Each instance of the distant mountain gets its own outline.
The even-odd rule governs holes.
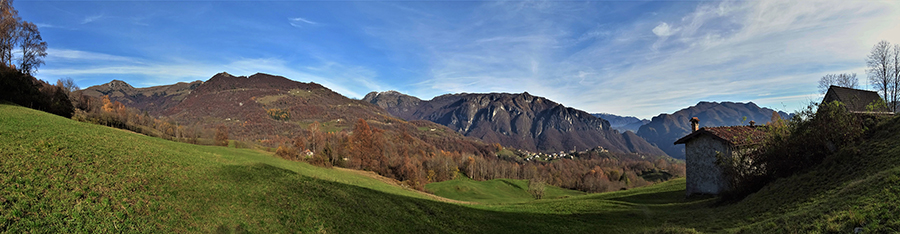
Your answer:
[[[680,159],[684,159],[685,155],[684,150],[684,145],[674,145],[675,141],[691,132],[690,119],[693,117],[699,117],[701,127],[728,126],[747,125],[750,121],[754,121],[758,124],[762,125],[770,121],[772,116],[773,110],[768,108],[762,108],[751,102],[747,103],[721,102],[699,102],[698,104],[675,112],[671,114],[661,114],[655,117],[648,123],[639,128],[637,135],[654,144],[671,156]],[[793,115],[783,112],[778,112],[782,118],[789,118]]]
[[[200,86],[203,82],[198,80],[190,83],[181,82],[171,85],[156,86],[144,88],[135,88],[123,81],[119,80],[114,80],[108,83],[100,85],[92,86],[76,92],[87,96],[98,97],[108,94],[111,101],[118,101],[129,107],[133,107],[146,112],[153,116],[158,116],[165,110],[179,103],[189,94],[195,89]]]
[[[392,114],[407,120],[428,120],[445,126],[464,135],[479,138],[489,143],[499,143],[504,146],[534,151],[549,152],[567,151],[575,149],[582,150],[600,146],[616,152],[637,153],[660,155],[666,154],[641,138],[611,129],[608,121],[596,117],[583,111],[567,107],[542,97],[533,96],[528,93],[515,94],[503,93],[475,94],[450,94],[439,96],[427,101],[394,91],[380,93],[374,92],[367,94],[363,100],[383,108]]]
[[[491,147],[477,139],[463,136],[441,125],[426,121],[402,121],[370,103],[345,97],[319,84],[294,81],[284,77],[259,73],[249,76],[234,76],[224,72],[215,75],[206,81],[142,88],[135,88],[123,81],[115,80],[107,84],[90,87],[80,92],[90,96],[110,95],[110,100],[121,102],[127,106],[172,120],[181,125],[197,125],[206,129],[211,129],[221,125],[228,127],[230,138],[272,147],[305,131],[312,122],[319,122],[323,131],[334,132],[352,128],[358,119],[365,119],[370,126],[382,129],[387,135],[398,136],[409,135],[442,150],[465,152],[485,151]]]
[[[618,130],[622,132],[628,131],[637,132],[640,127],[641,126],[650,122],[650,120],[643,119],[639,119],[635,117],[631,116],[620,116],[612,114],[606,113],[595,113],[591,114],[599,118],[609,121],[611,128]]]

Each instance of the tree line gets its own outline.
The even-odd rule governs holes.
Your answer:
[[[77,121],[92,123],[131,131],[150,136],[194,144],[211,145],[228,145],[228,130],[223,126],[212,129],[196,124],[187,124],[179,123],[170,118],[163,117],[159,118],[151,116],[146,112],[142,112],[134,108],[130,108],[117,101],[111,101],[107,94],[98,98],[76,93],[71,93],[75,109],[72,118]]]
[[[561,159],[550,161],[528,161],[499,157],[495,154],[503,149],[499,144],[485,145],[488,150],[448,151],[427,142],[407,131],[387,131],[370,126],[366,120],[358,119],[351,132],[323,132],[320,124],[316,122],[309,125],[306,131],[299,133],[292,139],[281,142],[276,151],[276,155],[290,160],[305,161],[315,165],[327,167],[335,166],[372,171],[383,176],[399,180],[403,185],[423,191],[425,184],[455,179],[461,175],[477,180],[487,180],[500,178],[525,179],[556,186],[590,192],[599,192],[619,190],[648,185],[659,180],[645,179],[646,175],[663,173],[674,176],[684,177],[684,164],[663,160],[650,161],[646,160],[628,160],[609,152],[604,153],[609,155],[584,155],[570,159]]]

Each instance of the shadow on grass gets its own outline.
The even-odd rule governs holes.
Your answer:
[[[227,165],[222,167],[221,174],[222,176],[232,181],[245,183],[248,182],[252,182],[293,175],[297,174],[296,172],[286,169],[262,163],[257,163],[249,165]]]
[[[500,180],[504,183],[512,187],[519,189],[525,190],[525,188],[523,188],[520,186],[510,181],[503,179],[505,180]]]
[[[246,216],[227,222],[225,226],[214,227],[214,231],[227,231],[236,224],[247,223],[249,232],[265,227],[259,226],[261,220],[276,221],[264,225],[281,227],[282,231],[293,232],[372,233],[593,233],[601,232],[618,233],[633,231],[635,227],[646,227],[647,222],[656,222],[638,210],[603,211],[582,213],[547,214],[546,210],[553,207],[540,206],[514,211],[496,211],[489,207],[467,206],[386,193],[363,187],[307,177],[288,170],[265,164],[224,166],[220,172],[223,179],[235,181],[242,185],[234,192],[243,194],[239,196],[241,205],[269,211],[269,218]]]
[[[644,193],[627,196],[612,198],[607,200],[623,201],[626,202],[642,204],[661,204],[682,203],[688,201],[685,197],[685,190],[677,190],[675,191],[670,191],[654,193]]]

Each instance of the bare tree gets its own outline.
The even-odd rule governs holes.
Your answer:
[[[851,73],[849,74],[846,73],[842,74],[828,74],[822,77],[819,82],[819,90],[823,95],[828,91],[829,87],[833,85],[842,87],[851,88],[858,88],[858,80],[855,73]]]
[[[900,91],[900,44],[895,44],[892,51],[890,55],[892,62],[892,67],[893,83],[892,87],[894,92],[893,102],[890,105],[891,109],[896,112],[898,111],[898,107],[900,107]]]
[[[21,27],[19,34],[21,42],[20,46],[22,54],[19,70],[27,74],[32,75],[44,62],[42,58],[46,56],[47,44],[43,41],[37,26],[30,22],[24,22]]]
[[[870,82],[877,91],[881,92],[884,99],[889,105],[891,111],[895,111],[896,104],[898,93],[898,88],[895,84],[896,77],[892,73],[894,69],[891,53],[892,52],[891,43],[886,41],[879,41],[873,48],[867,59],[867,68],[868,78]]]
[[[79,90],[80,89],[77,85],[72,78],[68,77],[60,79],[57,82],[57,86],[61,88],[68,95],[69,95],[70,100],[75,100],[75,97],[72,96],[72,93]]]
[[[12,0],[0,0],[0,63],[7,66],[12,67],[13,65],[13,52],[19,39],[18,35],[20,18],[17,11],[12,6]]]

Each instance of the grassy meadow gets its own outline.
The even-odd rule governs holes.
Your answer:
[[[426,190],[434,194],[439,196],[461,201],[468,201],[483,204],[514,203],[528,202],[535,199],[527,192],[528,184],[527,180],[502,179],[495,179],[487,181],[475,181],[461,174],[456,179],[447,181],[432,183],[426,185]],[[544,192],[544,199],[554,199],[587,194],[580,191],[561,188],[547,185]]]
[[[715,198],[684,198],[684,178],[641,188],[607,193],[589,194],[547,186],[547,199],[534,200],[525,192],[526,182],[519,180],[474,181],[464,178],[426,185],[427,190],[448,198],[476,203],[451,203],[356,172],[316,167],[305,163],[283,160],[263,151],[179,143],[96,125],[78,122],[42,112],[10,105],[0,106],[0,233],[106,233],[113,232],[288,233],[688,233],[847,233],[860,226],[868,233],[899,232],[900,225],[900,119],[895,118],[872,130],[871,140],[855,148],[843,149],[809,172],[777,181],[738,203],[718,204]]]

